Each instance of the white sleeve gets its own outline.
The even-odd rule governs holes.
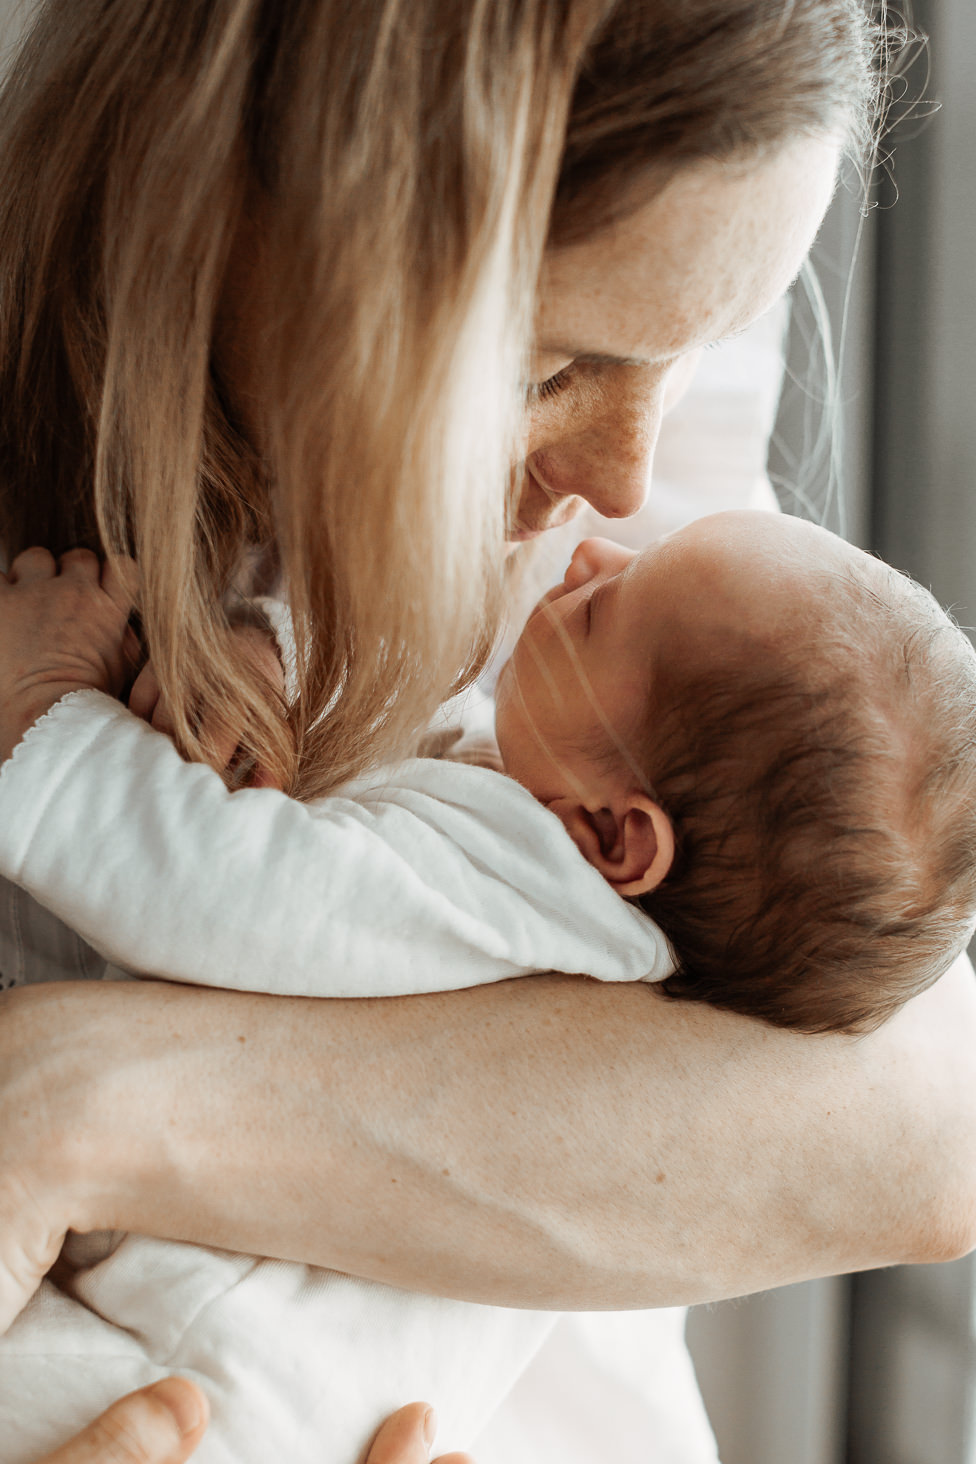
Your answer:
[[[541,969],[577,972],[608,980],[658,979],[670,969],[663,937],[640,913],[624,903],[580,856],[557,820],[514,781],[479,768],[414,760],[376,785],[359,784],[342,795],[304,806],[271,789],[229,792],[211,768],[183,762],[170,742],[98,692],[79,692],[64,699],[33,728],[0,772],[0,873],[21,885],[117,965],[181,981],[268,992],[331,996],[393,995],[477,985]]]

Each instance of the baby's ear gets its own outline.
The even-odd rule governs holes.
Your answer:
[[[644,794],[634,791],[614,799],[613,805],[592,811],[576,800],[567,797],[553,800],[546,806],[559,817],[582,854],[622,896],[640,895],[658,886],[669,871],[674,859],[675,843],[671,820],[661,807]]]

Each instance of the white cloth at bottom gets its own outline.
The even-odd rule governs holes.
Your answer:
[[[575,1314],[562,1317],[473,1448],[476,1464],[720,1464],[716,1445],[684,1338],[686,1311],[683,1307],[640,1312]]]
[[[176,1372],[200,1382],[210,1399],[213,1420],[193,1464],[356,1464],[383,1417],[414,1397],[437,1400],[444,1448],[465,1448],[493,1414],[557,1319],[551,1314],[468,1304],[408,1292],[313,1267],[257,1258],[137,1235],[70,1236],[64,1253],[73,1275],[43,1286],[0,1343],[0,1464],[29,1464],[61,1445],[120,1394]],[[106,971],[105,962],[22,889],[0,880],[0,959],[22,982],[81,979]]]
[[[497,1408],[554,1323],[552,1316],[417,1295],[315,1268],[130,1235],[73,1238],[68,1253],[79,1268],[73,1284],[64,1292],[48,1282],[0,1344],[0,1456],[5,1464],[31,1464],[81,1429],[116,1396],[175,1372],[201,1382],[210,1400],[213,1421],[194,1458],[195,1464],[356,1464],[383,1417],[411,1398],[436,1398],[444,1448],[468,1446]]]

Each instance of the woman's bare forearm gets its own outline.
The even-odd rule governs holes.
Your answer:
[[[652,990],[545,977],[435,996],[346,1002],[252,996],[144,983],[29,991],[3,1021],[46,1026],[19,1093],[46,1092],[46,1119],[68,1127],[58,1142],[58,1171],[74,1228],[118,1227],[321,1264],[408,1287],[506,1304],[593,1308],[660,1305],[716,1298],[815,1275],[900,1261],[942,1259],[976,1243],[976,1099],[969,1074],[976,1027],[976,992],[969,970],[959,969],[880,1032],[865,1040],[795,1036],[660,996]]]

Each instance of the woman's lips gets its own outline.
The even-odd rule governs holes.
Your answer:
[[[506,535],[507,541],[513,544],[529,541],[550,530],[562,527],[578,514],[585,503],[576,496],[560,497],[541,485],[527,464],[524,471],[523,486],[519,504],[520,512]],[[528,512],[523,508],[528,499]],[[536,511],[531,511],[534,503]]]
[[[534,539],[551,530],[560,528],[575,518],[580,510],[578,507],[573,507],[570,511],[561,513],[558,517],[554,515],[527,526],[522,519],[518,521],[515,527],[508,531],[506,538],[509,543],[519,543]]]

